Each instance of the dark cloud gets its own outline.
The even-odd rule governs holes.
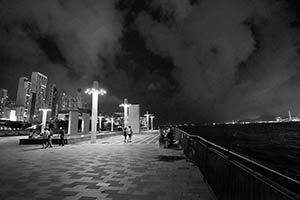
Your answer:
[[[0,26],[0,40],[1,58],[7,62],[2,62],[1,71],[5,72],[9,71],[13,73],[14,83],[21,76],[30,76],[31,71],[39,71],[49,76],[49,81],[56,83],[62,90],[66,90],[75,93],[77,87],[87,87],[94,79],[101,80],[103,75],[102,70],[106,64],[111,64],[115,53],[119,48],[118,41],[121,35],[122,29],[122,19],[120,14],[115,8],[116,1],[107,0],[95,1],[40,1],[34,0],[16,1],[1,1],[0,12],[1,17]],[[11,81],[7,82],[5,77],[1,83],[2,87],[6,87]],[[10,92],[15,95],[16,89]]]
[[[114,112],[123,98],[127,97],[131,103],[141,103],[142,112],[148,110],[156,114],[159,121],[183,121],[192,122],[215,121],[283,115],[290,109],[294,113],[300,115],[300,108],[297,103],[300,96],[297,88],[300,88],[299,75],[299,17],[297,13],[300,4],[293,0],[254,0],[250,1],[234,0],[223,1],[219,0],[106,0],[73,1],[69,0],[27,0],[21,1],[12,0],[8,1],[0,1],[0,81],[1,87],[9,88],[12,93],[16,92],[16,82],[19,76],[30,76],[30,71],[39,71],[48,75],[50,81],[56,83],[60,89],[75,93],[78,87],[85,88],[97,79],[108,91],[109,95],[101,98],[101,108]]]
[[[66,60],[58,47],[56,42],[53,37],[46,35],[37,39],[36,41],[40,49],[44,51],[45,55],[48,57],[49,61],[55,64],[57,63],[66,64]]]

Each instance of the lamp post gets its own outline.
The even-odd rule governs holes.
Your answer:
[[[128,101],[126,97],[124,100],[124,103],[120,104],[120,107],[124,107],[124,127],[127,127],[128,125],[128,109],[131,105],[132,104],[128,104]]]
[[[51,109],[45,108],[40,108],[39,111],[42,111],[42,126],[41,131],[42,133],[45,131],[47,116],[47,112],[50,111],[51,111]]]
[[[151,114],[148,113],[148,110],[147,112],[144,116],[146,117],[146,127],[148,131],[149,129],[149,118]]]
[[[92,95],[92,112],[91,135],[91,143],[96,143],[96,142],[97,122],[98,104],[98,96],[99,94],[103,96],[107,92],[103,89],[99,89],[99,86],[98,81],[94,81],[93,84],[93,88],[89,88],[84,92],[90,95],[91,93]]]
[[[154,116],[152,115],[150,116],[151,126],[151,131],[153,131],[153,122]]]
[[[102,128],[102,118],[103,120],[104,116],[98,116],[99,120],[99,130],[103,129]]]
[[[111,132],[113,132],[114,119],[115,118],[111,117]]]

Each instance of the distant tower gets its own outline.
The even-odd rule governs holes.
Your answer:
[[[57,88],[55,84],[48,84],[47,88],[46,99],[46,106],[44,107],[51,109],[51,115],[50,115],[52,119],[55,118],[57,111],[56,112],[57,106],[56,106],[58,102],[58,92]]]
[[[29,119],[29,108],[31,100],[31,82],[25,77],[20,77],[19,80],[17,94],[16,101],[16,105],[17,111],[16,109],[17,120],[20,121],[28,121]]]
[[[83,108],[82,97],[82,90],[83,89],[79,88],[77,90],[77,108],[82,109]]]
[[[1,105],[6,103],[6,102],[8,98],[8,90],[6,89],[1,89],[0,92],[0,103]]]
[[[30,122],[32,122],[35,120],[41,118],[38,116],[42,116],[39,110],[40,108],[44,108],[46,105],[45,106],[46,94],[47,84],[48,80],[47,76],[46,76],[39,72],[32,72],[31,81],[32,89],[31,87],[32,92],[32,96],[30,106]]]

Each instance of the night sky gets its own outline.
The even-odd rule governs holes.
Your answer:
[[[154,114],[158,123],[177,122],[189,122],[194,123],[227,121],[241,119],[274,119],[278,116],[287,117],[289,109],[293,116],[300,116],[300,4],[295,0],[143,0],[4,0],[0,0],[0,88],[8,88],[11,99],[15,99],[18,78],[22,76],[29,77],[32,71],[40,71],[49,77],[48,81],[57,84],[59,90],[75,94],[78,87],[84,89],[91,86],[93,80],[97,80],[109,93],[100,99],[100,111],[113,112],[123,111],[118,106],[126,96],[130,103],[140,103],[142,113],[148,111]]]

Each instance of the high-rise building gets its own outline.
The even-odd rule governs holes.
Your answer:
[[[46,97],[46,107],[51,109],[51,115],[50,115],[52,119],[54,119],[57,113],[58,96],[58,92],[57,88],[55,84],[48,84],[47,88]]]
[[[71,110],[78,110],[77,103],[77,98],[71,95],[68,95],[68,108],[69,112]]]
[[[59,96],[59,111],[67,111],[68,105],[68,96],[65,92],[61,92]]]
[[[59,111],[63,111],[78,110],[78,97],[79,96],[75,97],[64,92],[62,92],[61,94],[60,92],[59,99]]]
[[[28,121],[29,119],[29,108],[31,100],[31,82],[25,77],[21,77],[20,79],[19,77],[19,82],[18,87],[16,101],[16,112],[17,120],[20,121]]]
[[[40,108],[44,108],[46,107],[45,103],[46,95],[47,84],[48,80],[47,76],[46,76],[39,72],[32,72],[31,81],[31,88],[32,94],[30,106],[30,120],[31,122],[36,121],[41,119],[41,113],[39,110]]]
[[[5,114],[5,107],[8,100],[8,90],[6,89],[1,89],[0,92],[0,118],[3,118]]]
[[[77,108],[82,109],[83,108],[82,97],[82,90],[83,89],[79,88],[77,90]]]

